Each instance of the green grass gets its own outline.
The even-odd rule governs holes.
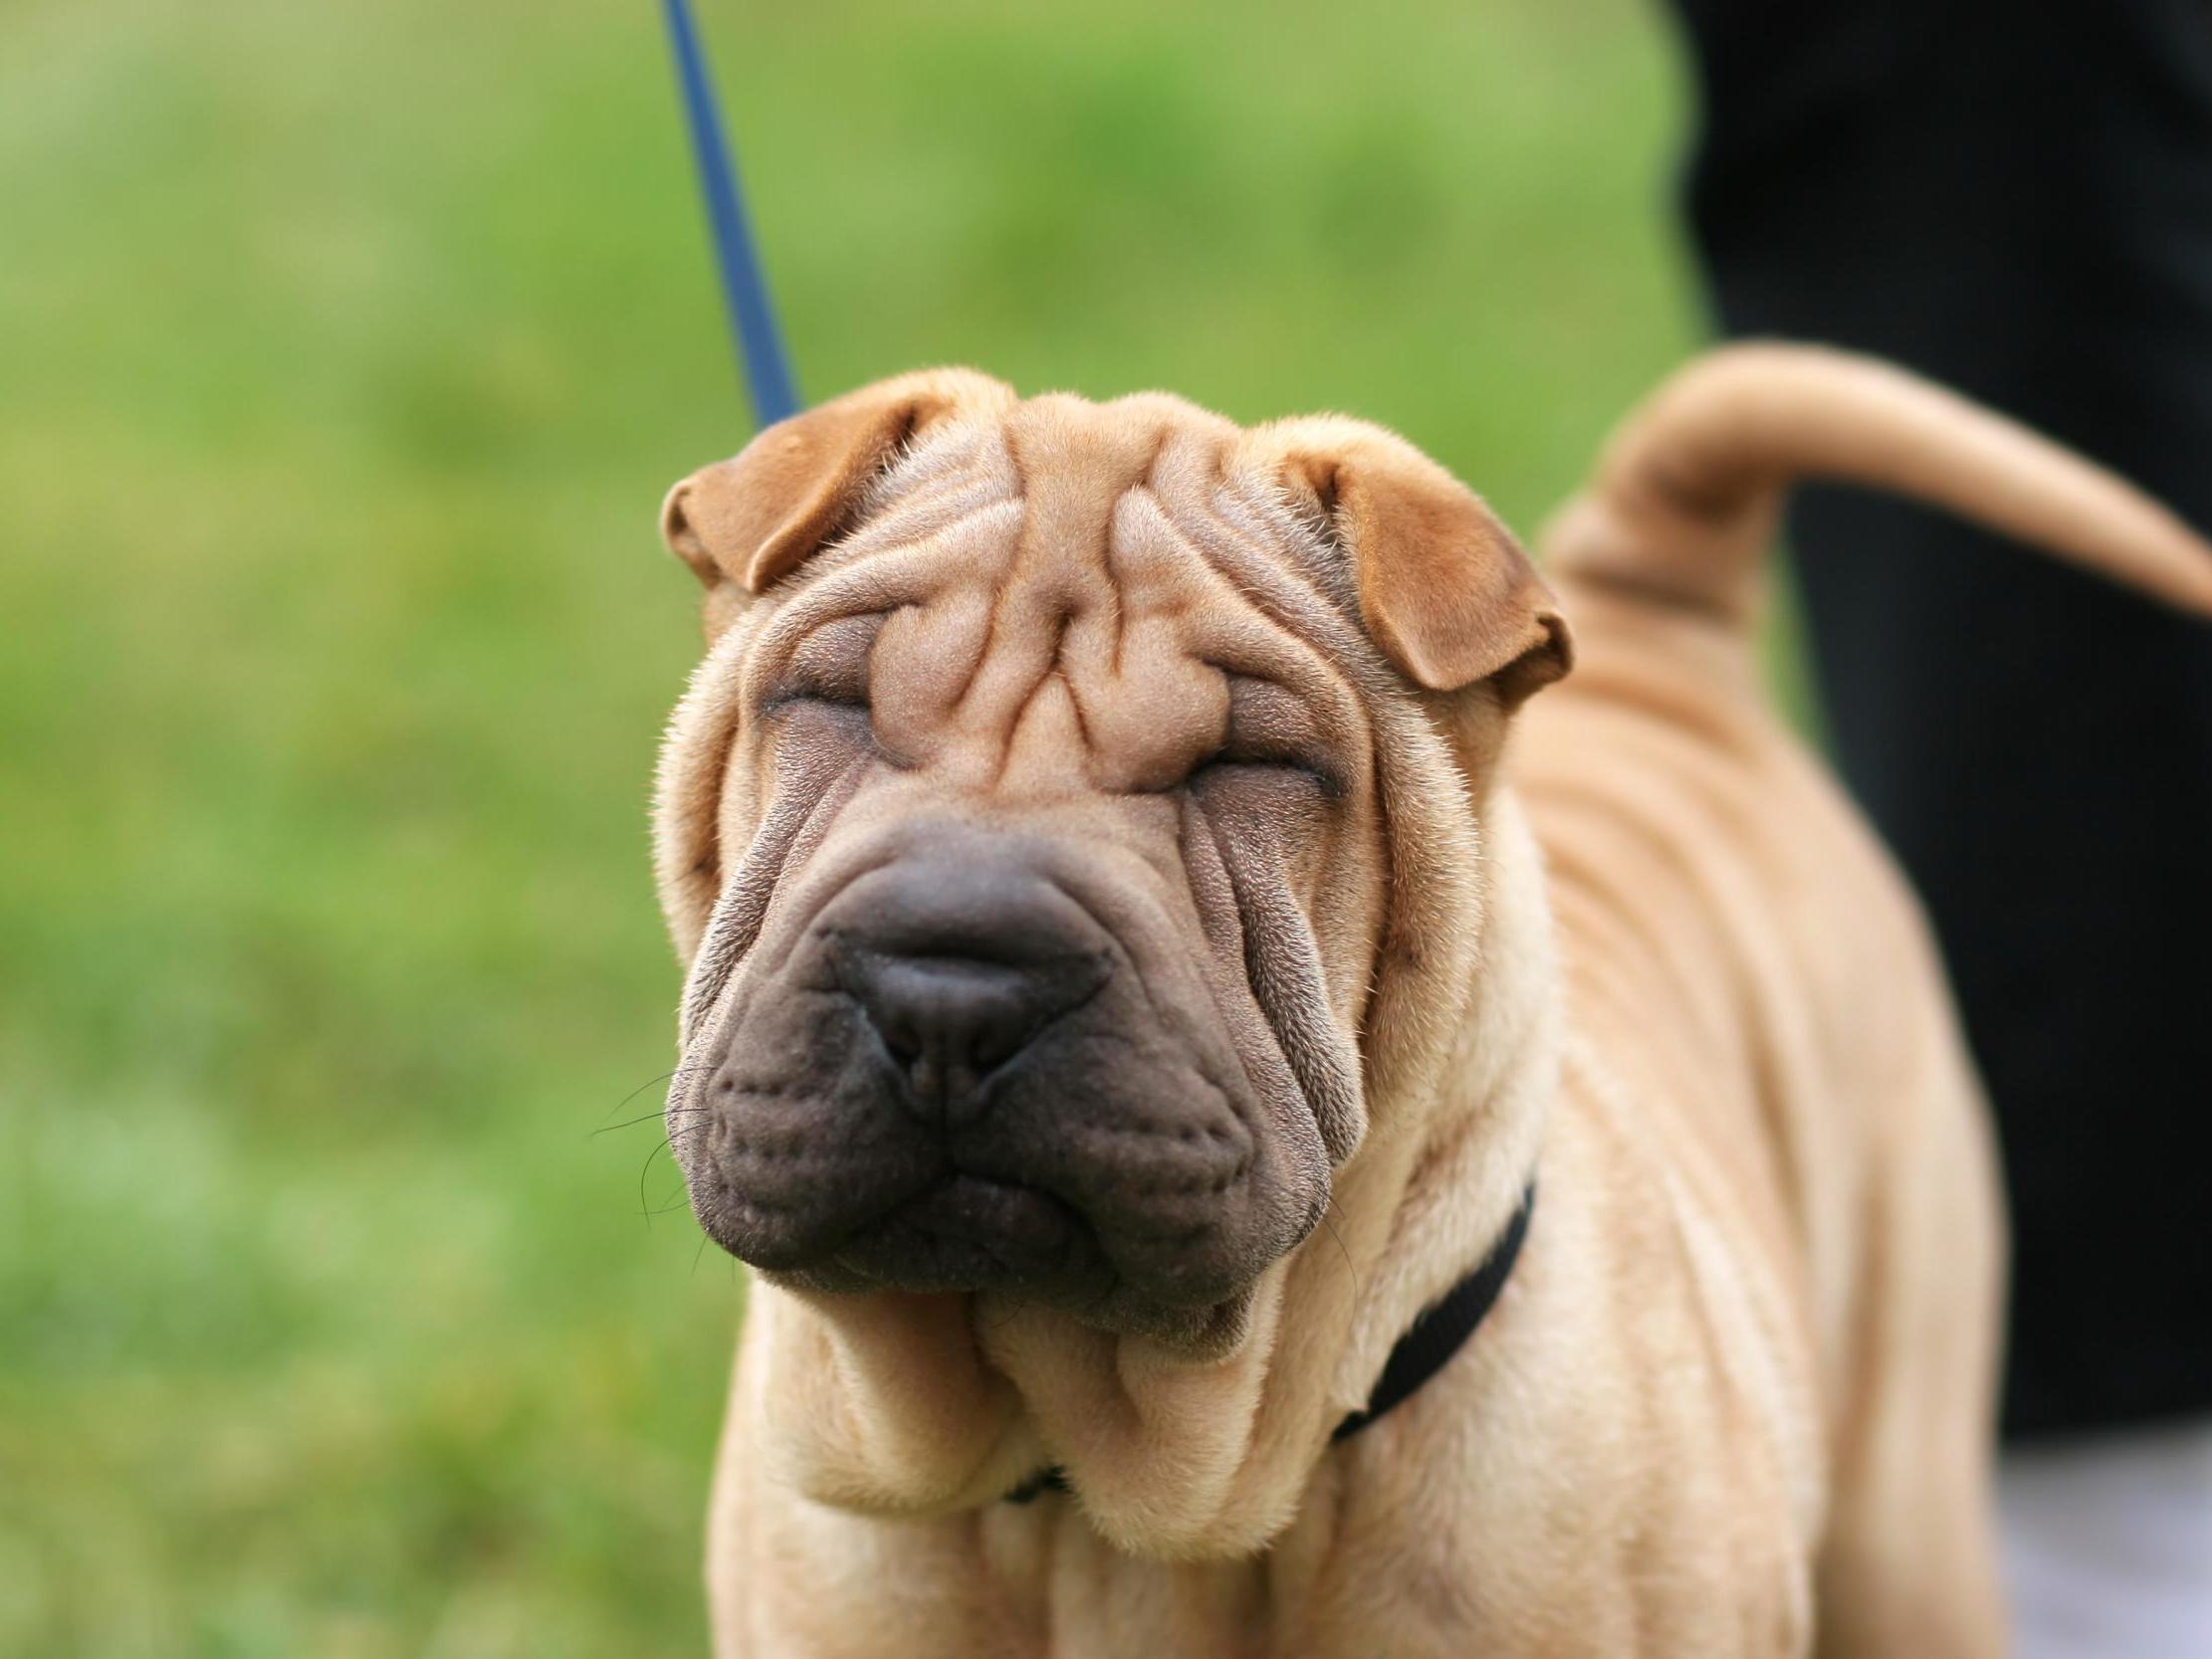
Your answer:
[[[657,727],[693,653],[692,588],[650,528],[665,483],[746,436],[652,6],[17,0],[0,15],[0,1655],[598,1655],[699,1650],[699,1520],[739,1287],[681,1210],[641,1218],[676,1194],[652,1124],[592,1134],[654,1107],[678,983],[646,880],[644,794]],[[1031,389],[1172,387],[1243,419],[1338,406],[1400,426],[1529,526],[1574,483],[1606,425],[1686,347],[1694,328],[1667,223],[1679,89],[1658,16],[1642,0],[1072,6],[707,3],[706,11],[801,376],[818,393],[930,360],[971,360]]]

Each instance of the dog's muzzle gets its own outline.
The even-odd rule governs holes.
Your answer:
[[[1135,1299],[1152,1308],[1193,1309],[1220,1302],[1306,1232],[1325,1200],[1279,1170],[1262,1113],[1198,954],[1155,920],[1165,912],[1046,842],[962,828],[903,838],[891,857],[869,861],[810,916],[764,936],[697,1041],[670,1101],[670,1127],[703,1226],[735,1256],[810,1289],[1012,1289],[1082,1310]]]

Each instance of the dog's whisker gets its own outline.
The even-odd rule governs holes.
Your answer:
[[[1335,1224],[1330,1218],[1329,1211],[1339,1208],[1333,1196],[1320,1219],[1337,1247],[1353,1283],[1353,1292],[1355,1303],[1363,1297],[1364,1291],[1356,1265]]]
[[[629,1091],[608,1110],[607,1117],[617,1112],[646,1090],[669,1081],[679,1074],[683,1068],[678,1068],[648,1079]]]
[[[693,1106],[673,1109],[662,1108],[619,1123],[605,1126],[590,1133],[590,1139],[650,1122],[664,1120],[671,1117],[680,1118],[702,1115],[715,1110],[710,1107]]]
[[[681,1066],[645,1081],[627,1093],[608,1110],[608,1117],[620,1111],[644,1091],[670,1081],[687,1073],[711,1069],[706,1064]],[[607,1128],[618,1129],[627,1125],[614,1125]],[[591,1133],[606,1133],[602,1130]]]
[[[649,1152],[640,1170],[638,1181],[638,1190],[640,1213],[646,1219],[649,1230],[652,1213],[645,1192],[645,1184],[654,1160],[664,1151],[673,1150],[668,1141],[663,1138]]]

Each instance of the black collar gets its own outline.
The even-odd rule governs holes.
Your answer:
[[[1394,1347],[1365,1407],[1346,1416],[1331,1434],[1332,1443],[1340,1442],[1361,1431],[1413,1395],[1457,1353],[1494,1306],[1525,1243],[1536,1191],[1533,1181],[1526,1187],[1514,1214],[1478,1265],[1418,1317]],[[1026,1504],[1047,1491],[1066,1492],[1069,1488],[1062,1470],[1052,1466],[1029,1478],[1004,1496],[1007,1503]]]
[[[1498,1299],[1524,1244],[1531,1217],[1536,1189],[1532,1180],[1507,1224],[1477,1267],[1420,1315],[1395,1345],[1365,1408],[1345,1416],[1331,1436],[1337,1443],[1364,1429],[1411,1396],[1446,1364],[1474,1333]]]

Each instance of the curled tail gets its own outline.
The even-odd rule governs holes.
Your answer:
[[[2115,476],[2008,419],[1879,360],[1827,348],[1759,341],[1718,348],[1677,372],[1616,431],[1585,493],[1569,505],[1545,533],[1550,565],[1565,575],[1589,575],[1678,603],[1739,616],[1751,609],[1786,493],[1803,478],[1874,487],[1943,509],[2181,608],[2212,617],[2212,547],[2168,510]]]

